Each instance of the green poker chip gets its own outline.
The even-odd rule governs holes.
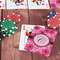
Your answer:
[[[2,20],[1,26],[1,30],[5,31],[6,35],[4,36],[11,36],[15,33],[17,32],[18,28],[18,27],[13,20],[9,20],[7,19],[3,21]]]

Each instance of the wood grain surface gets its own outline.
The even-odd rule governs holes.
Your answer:
[[[54,45],[51,53],[49,57],[48,58],[41,55],[40,55],[33,53],[29,52],[25,51],[27,52],[23,51],[19,51],[19,43],[20,39],[21,25],[24,24],[30,24],[39,25],[43,25],[47,27],[45,28],[48,28],[46,24],[47,18],[47,14],[51,11],[53,11],[60,12],[60,9],[56,9],[42,10],[29,10],[28,12],[27,8],[26,10],[0,10],[0,19],[4,18],[6,16],[11,13],[16,13],[21,15],[21,22],[20,22],[17,24],[18,28],[18,30],[14,35],[10,37],[6,37],[2,40],[1,47],[1,60],[60,60],[60,38],[59,29],[56,29],[57,32],[58,30],[58,36],[57,34],[56,41],[55,40]],[[29,14],[27,13],[29,12]]]

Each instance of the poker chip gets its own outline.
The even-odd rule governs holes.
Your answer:
[[[4,19],[3,17],[3,21],[7,19],[7,17],[5,17]]]
[[[0,30],[0,40],[2,40],[5,36],[6,33],[5,32]]]
[[[47,17],[48,19],[55,16],[57,13],[58,12],[50,12]]]
[[[55,29],[60,27],[60,13],[56,14],[55,16],[48,19],[47,22],[48,27]]]
[[[6,35],[4,36],[12,36],[16,31],[17,33],[18,28],[14,21],[12,20],[7,20],[9,19],[2,21],[1,26],[1,30],[4,31],[5,31]]]
[[[10,13],[12,14],[7,15],[7,17],[6,17],[2,20],[6,20],[7,19],[15,21],[15,23],[17,23],[21,21],[21,19],[20,15],[19,15],[15,13]]]

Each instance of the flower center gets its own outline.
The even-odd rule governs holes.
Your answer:
[[[46,51],[45,51],[46,53],[48,52]]]
[[[37,26],[36,29],[38,28]]]
[[[60,3],[60,1],[57,2]]]
[[[53,5],[52,5],[53,7],[55,6]]]
[[[31,47],[30,45],[29,47]]]
[[[48,30],[45,31],[48,32]]]
[[[52,34],[52,31],[51,32]]]

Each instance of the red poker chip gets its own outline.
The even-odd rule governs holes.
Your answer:
[[[7,17],[5,17],[4,19],[3,17],[3,21],[7,19]]]
[[[60,13],[56,14],[55,16],[48,19],[47,22],[48,27],[55,29],[60,27]]]
[[[2,20],[6,20],[7,19],[15,21],[15,23],[17,23],[21,21],[21,16],[15,13],[10,13],[12,14],[7,15],[7,17],[6,17]]]

